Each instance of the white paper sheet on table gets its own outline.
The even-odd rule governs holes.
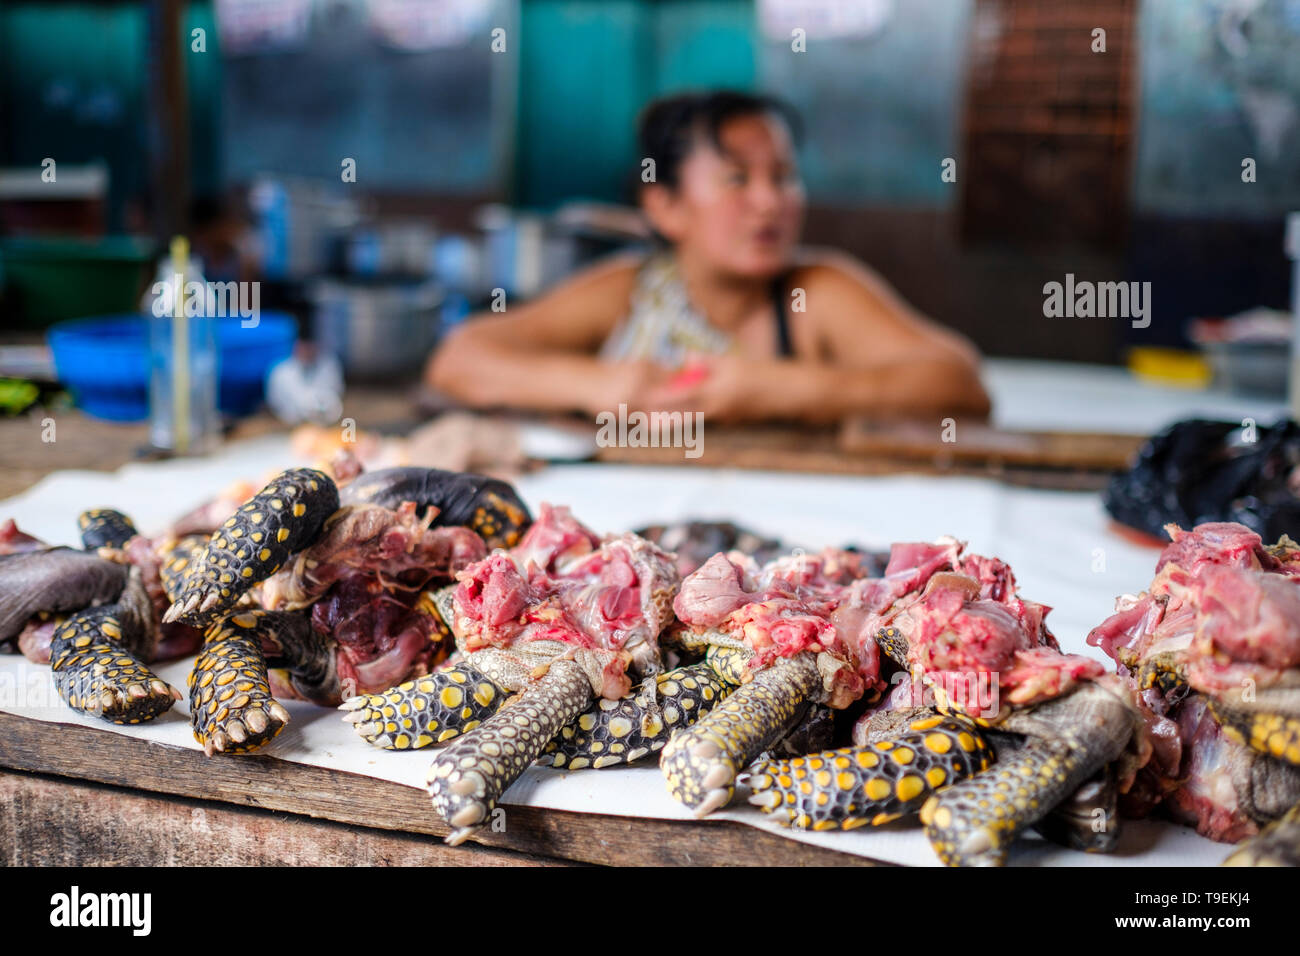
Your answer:
[[[683,518],[729,518],[806,548],[854,543],[881,548],[896,540],[930,540],[947,533],[969,542],[972,550],[1001,557],[1012,565],[1024,595],[1054,607],[1049,621],[1064,650],[1100,656],[1084,644],[1084,634],[1111,611],[1116,594],[1141,589],[1153,574],[1156,551],[1136,547],[1112,533],[1096,495],[1019,489],[977,479],[912,476],[870,477],[814,476],[744,471],[599,465],[554,467],[518,481],[519,490],[532,507],[543,501],[571,505],[578,516],[598,531],[614,531]],[[77,545],[75,517],[84,507],[113,506],[133,516],[142,531],[155,530],[231,482],[296,464],[280,437],[233,445],[214,459],[127,466],[116,473],[64,472],[51,475],[23,494],[0,503],[0,521],[13,516],[23,529],[52,543]],[[506,794],[502,803],[628,816],[690,819],[667,795],[656,765],[575,772],[531,768]],[[390,753],[367,747],[332,710],[289,700],[292,723],[266,750],[276,757],[421,787],[429,752]],[[1029,865],[1213,865],[1227,855],[1229,849],[1172,824],[1125,821],[1119,853],[1096,856],[1063,849],[1031,835],[1019,842],[1010,862]],[[184,702],[153,723],[123,729],[70,712],[56,697],[49,671],[14,655],[0,657],[0,709],[46,721],[77,724],[196,750]],[[903,823],[849,832],[814,833],[786,830],[743,803],[717,815],[800,841],[898,863],[934,865],[935,858],[918,826]],[[183,689],[191,660],[156,667],[162,678]]]

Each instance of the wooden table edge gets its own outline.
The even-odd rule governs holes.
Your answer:
[[[93,782],[142,791],[288,813],[368,828],[443,837],[450,828],[435,814],[424,791],[378,778],[260,755],[207,758],[202,752],[77,725],[41,721],[0,711],[0,767]],[[886,863],[777,836],[735,821],[681,821],[504,805],[503,832],[481,831],[473,838],[483,846],[588,863],[632,866],[795,865],[874,866]]]

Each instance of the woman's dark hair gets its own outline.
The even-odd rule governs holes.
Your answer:
[[[784,121],[797,143],[801,132],[801,122],[794,108],[775,97],[730,90],[678,94],[653,101],[640,113],[638,138],[642,161],[647,158],[654,161],[655,182],[673,188],[678,185],[681,166],[702,137],[718,148],[721,128],[732,119],[756,115],[774,116]]]

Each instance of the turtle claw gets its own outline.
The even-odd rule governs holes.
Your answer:
[[[246,612],[232,615],[210,628],[205,636],[205,643],[189,679],[191,721],[196,738],[209,757],[216,753],[240,753],[258,749],[277,735],[289,721],[289,714],[271,695],[261,644],[260,629],[276,624],[275,616],[266,612]]]
[[[660,762],[670,795],[702,817],[730,802],[739,770],[782,737],[798,717],[807,699],[821,687],[821,679],[813,655],[805,653],[789,659],[781,658],[740,687],[696,724],[674,735],[665,748]]]
[[[51,643],[51,665],[58,694],[75,710],[119,724],[134,724],[153,719],[170,708],[179,697],[176,691],[160,679],[124,645],[131,642],[132,623],[129,615],[116,613],[119,605],[92,608],[74,615],[58,628]]]
[[[694,816],[698,819],[702,818],[726,805],[730,801],[733,791],[730,780],[728,786],[710,790],[698,806],[693,809]]]
[[[463,661],[428,675],[405,682],[379,694],[358,695],[344,702],[339,708],[347,711],[341,719],[352,724],[355,732],[373,746],[398,750],[419,749],[457,737],[477,727],[504,705],[508,695],[503,688],[470,663]]]
[[[435,810],[453,827],[448,842],[454,845],[466,839],[489,818],[499,797],[538,756],[545,745],[565,725],[589,706],[592,696],[592,686],[583,669],[573,662],[560,658],[552,661],[545,675],[524,689],[515,701],[491,716],[472,732],[448,746],[428,769],[427,785]]]

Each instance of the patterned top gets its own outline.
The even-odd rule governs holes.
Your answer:
[[[612,332],[599,351],[600,358],[611,361],[648,359],[670,367],[680,366],[690,354],[720,354],[736,347],[731,336],[715,328],[690,303],[674,257],[669,252],[652,255],[640,268],[632,294],[630,312]]]

